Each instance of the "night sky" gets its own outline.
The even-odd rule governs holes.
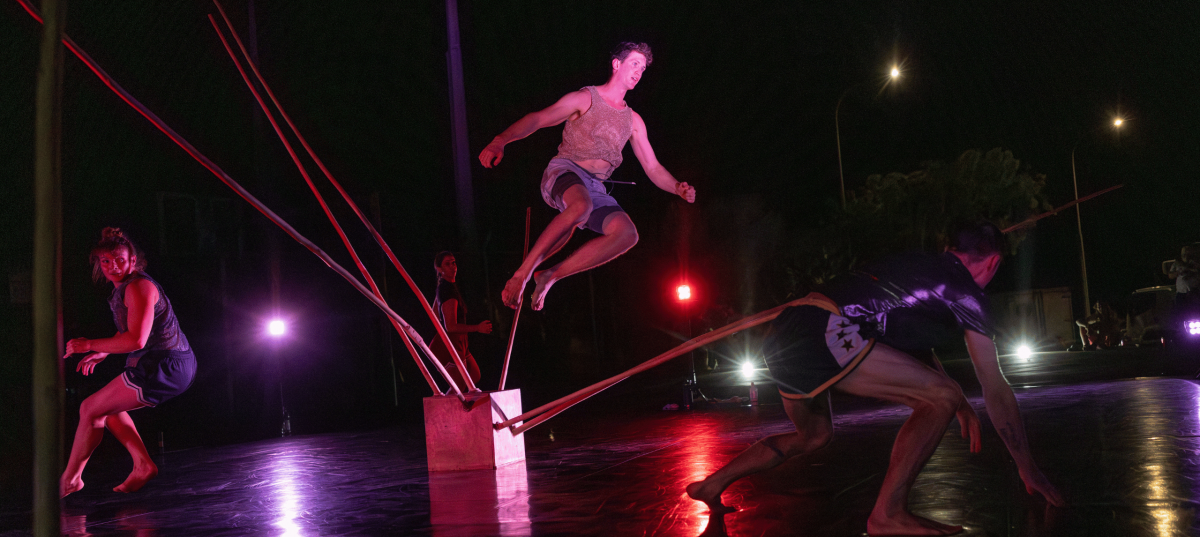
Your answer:
[[[531,206],[535,234],[554,216],[537,193],[541,171],[556,149],[561,129],[552,127],[509,146],[500,167],[485,171],[474,158],[491,138],[524,114],[547,106],[568,91],[607,80],[609,49],[622,40],[647,41],[655,60],[627,101],[644,118],[658,158],[676,177],[697,187],[697,204],[689,206],[652,186],[629,149],[614,179],[638,182],[613,188],[638,227],[642,240],[630,253],[599,269],[558,283],[543,312],[522,317],[512,382],[526,390],[526,406],[631,366],[669,347],[684,326],[666,294],[685,264],[703,292],[693,330],[703,329],[705,313],[723,306],[742,314],[776,305],[786,297],[780,253],[796,231],[818,226],[839,204],[833,109],[839,98],[846,187],[859,188],[870,174],[914,171],[926,160],[952,160],[967,149],[1010,149],[1028,172],[1047,176],[1046,194],[1055,206],[1072,199],[1071,152],[1075,152],[1080,195],[1121,183],[1126,187],[1082,206],[1092,296],[1119,304],[1133,289],[1169,283],[1159,265],[1200,237],[1196,219],[1200,68],[1200,7],[1193,2],[864,2],[854,3],[747,2],[735,7],[703,2],[469,2],[459,6],[479,250],[466,253],[458,233],[452,181],[444,3],[257,1],[257,44],[263,73],[313,147],[363,208],[377,204],[382,232],[427,296],[434,292],[433,253],[456,249],[470,323],[489,318],[498,326],[493,337],[471,337],[487,384],[494,383],[511,313],[499,306],[499,289],[519,262],[525,207]],[[419,417],[417,398],[429,392],[375,307],[216,180],[67,55],[63,93],[64,318],[67,337],[111,335],[106,287],[88,281],[87,253],[104,225],[126,227],[148,252],[150,273],[163,284],[203,365],[197,384],[172,410],[244,417],[225,440],[267,435],[275,419],[280,366],[301,432]],[[263,201],[349,268],[352,264],[269,127],[256,117],[256,106],[205,17],[216,10],[205,2],[76,2],[68,7],[67,33],[127,89]],[[0,125],[0,248],[10,280],[27,275],[31,265],[34,85],[40,27],[12,1],[0,3]],[[1073,212],[1043,220],[994,284],[998,290],[1079,286],[1079,243]],[[0,393],[7,408],[28,406],[29,307],[4,300]],[[410,293],[330,187],[321,187],[372,270],[385,273],[390,303],[425,335],[433,332]],[[272,350],[258,330],[272,306],[271,257],[280,259],[279,302],[299,334]],[[121,365],[108,360],[95,380],[68,373],[69,406],[116,374]],[[243,37],[249,25],[245,0],[226,5]],[[904,70],[900,82],[879,89],[894,61]],[[392,355],[405,380],[392,392]],[[1116,114],[1127,120],[1119,134],[1109,126]]]

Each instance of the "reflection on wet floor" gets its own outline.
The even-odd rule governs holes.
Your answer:
[[[732,407],[701,411],[605,415],[572,411],[556,419],[553,442],[547,429],[535,429],[527,439],[527,461],[490,471],[428,473],[424,465],[424,441],[419,428],[297,437],[169,453],[161,463],[161,475],[138,494],[126,495],[109,491],[129,468],[88,468],[86,489],[66,499],[62,526],[67,535],[425,535],[448,536],[601,535],[860,535],[882,478],[894,434],[907,415],[906,409],[834,400],[837,435],[831,447],[807,458],[791,460],[772,472],[735,483],[723,499],[740,510],[714,519],[704,506],[685,497],[683,486],[712,472],[758,438],[791,428],[779,406]],[[966,527],[966,535],[1046,535],[1181,536],[1198,534],[1197,503],[1200,493],[1200,388],[1195,381],[1169,378],[1140,379],[1017,390],[1035,454],[1048,476],[1061,487],[1071,506],[1059,510],[1027,495],[1000,439],[987,426],[983,454],[971,455],[955,423],[917,482],[910,506],[920,514]],[[0,535],[19,534],[28,524],[28,512],[0,512]],[[970,400],[982,411],[982,400],[976,393]]]

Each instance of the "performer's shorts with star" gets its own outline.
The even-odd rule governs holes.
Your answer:
[[[862,339],[859,326],[841,315],[836,305],[826,297],[814,293],[805,298],[810,303],[786,308],[772,323],[763,344],[764,356],[769,370],[782,396],[793,399],[803,399],[815,396],[845,377],[867,356],[874,344],[874,339]]]

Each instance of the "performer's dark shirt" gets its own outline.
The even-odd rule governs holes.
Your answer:
[[[461,324],[465,322],[465,317],[466,311],[463,299],[455,283],[445,280],[440,279],[435,293],[434,310],[444,327],[445,321],[443,314],[442,305],[449,300],[457,300],[457,322]]]
[[[987,299],[983,291],[974,281],[969,271],[954,254],[947,252],[940,254],[911,253],[899,255],[832,280],[821,292],[834,301],[841,309],[843,316],[859,324],[864,338],[871,337],[898,349],[927,349],[944,344],[949,336],[962,336],[964,328],[994,337],[994,329],[987,312]]]
[[[141,349],[131,352],[130,356],[139,357],[151,351],[159,350],[190,351],[190,344],[180,328],[169,300],[160,285],[143,272],[135,272],[115,287],[109,299],[109,304],[119,334],[129,331],[127,323],[128,311],[125,305],[125,291],[129,284],[139,279],[144,279],[155,285],[159,294],[158,300],[153,306],[154,312],[150,334],[145,346]]]

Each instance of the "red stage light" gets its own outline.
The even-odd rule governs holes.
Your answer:
[[[692,297],[692,291],[689,285],[685,284],[680,284],[676,289],[677,299],[682,302],[689,301]]]

